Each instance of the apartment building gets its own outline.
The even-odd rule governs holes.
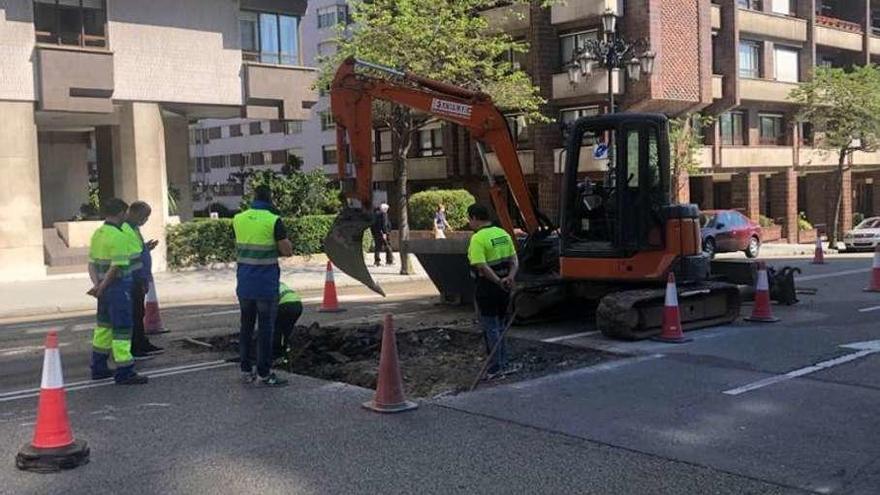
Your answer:
[[[574,84],[566,73],[575,47],[582,46],[585,39],[602,36],[601,14],[609,8],[618,15],[619,32],[629,40],[645,38],[656,55],[653,74],[631,81],[622,70],[611,73],[618,111],[655,111],[674,115],[698,111],[714,118],[713,124],[703,129],[705,144],[699,153],[700,167],[678,199],[697,203],[703,208],[738,208],[756,221],[761,214],[781,224],[784,238],[797,239],[798,212],[803,212],[814,225],[830,225],[833,215],[836,157],[813,148],[811,127],[795,125],[796,108],[788,99],[789,92],[818,65],[844,67],[876,61],[880,58],[880,3],[861,0],[569,0],[547,8],[526,4],[501,5],[482,13],[492,27],[530,43],[530,52],[514,60],[529,73],[548,103],[544,109],[557,123],[524,127],[516,115],[511,115],[508,123],[518,143],[521,165],[541,209],[552,214],[558,210],[562,135],[561,125],[579,117],[608,111],[607,73],[600,70]],[[451,126],[423,132],[415,148],[410,177],[415,179],[415,188],[455,181],[482,195],[481,168],[467,134]],[[853,212],[880,215],[880,153],[856,153],[852,169],[844,174],[845,194],[840,218],[845,228],[851,225]],[[604,164],[586,150],[581,156],[580,172],[601,181]],[[389,162],[382,162],[383,141],[377,138],[377,180],[391,180]]]
[[[329,97],[321,95],[312,110],[311,118],[301,122],[260,121],[245,119],[222,120],[206,119],[191,126],[190,154],[192,158],[194,207],[197,211],[206,209],[213,204],[220,204],[232,210],[238,209],[243,189],[243,180],[248,170],[270,169],[278,171],[288,162],[290,156],[296,156],[305,171],[320,169],[331,175],[336,173],[336,159],[335,124],[329,109]],[[311,0],[300,20],[302,66],[317,67],[319,57],[335,54],[336,44],[333,40],[337,35],[336,28],[349,22],[348,8],[344,0]],[[258,18],[253,20],[243,19],[243,23],[255,22],[255,28],[246,32],[257,39],[266,34]],[[380,200],[385,197],[383,191],[377,191]]]
[[[243,117],[249,119],[307,120],[318,97],[311,89],[316,71],[301,67],[300,20],[307,8],[305,0],[186,0],[7,0],[0,4],[0,168],[7,180],[0,184],[0,202],[5,218],[0,224],[0,280],[17,280],[44,277],[54,258],[67,256],[82,264],[87,241],[96,223],[71,221],[88,195],[90,159],[102,198],[117,196],[129,201],[141,199],[153,204],[153,215],[144,235],[161,241],[155,255],[157,270],[165,267],[164,226],[171,221],[168,189],[179,191],[178,207],[183,218],[191,211],[188,125],[198,119]],[[277,34],[274,40],[258,47],[243,45],[246,13]]]

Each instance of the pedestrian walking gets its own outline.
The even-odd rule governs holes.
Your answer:
[[[290,345],[292,333],[298,320],[303,312],[303,307],[300,295],[283,282],[279,283],[279,294],[278,311],[273,338],[273,354],[274,360],[282,357]]]
[[[390,243],[390,235],[392,228],[390,220],[388,215],[389,205],[383,202],[374,212],[374,217],[371,229],[374,241],[374,262],[375,266],[381,266],[380,252],[385,251],[385,261],[386,265],[394,265],[394,259],[393,252]]]
[[[474,297],[476,308],[483,330],[487,353],[491,354],[493,348],[498,347],[487,370],[489,377],[505,371],[507,364],[506,350],[502,339],[510,301],[510,294],[518,268],[518,261],[512,238],[507,232],[491,223],[488,210],[483,205],[473,204],[467,210],[470,228],[474,231],[468,246],[468,258],[475,281]]]
[[[278,386],[286,384],[286,380],[278,377],[271,371],[272,357],[272,343],[279,298],[280,271],[278,256],[291,257],[293,250],[282,221],[274,211],[270,189],[262,185],[255,188],[253,201],[248,209],[234,216],[233,223],[237,254],[237,284],[236,293],[239,300],[241,317],[239,342],[241,363],[241,378],[244,383],[254,383],[259,376],[259,383],[266,386]],[[256,372],[254,372],[251,350],[256,324]]]
[[[441,202],[437,207],[434,218],[434,235],[435,239],[446,239],[445,230],[452,230],[447,220],[445,207]]]
[[[129,207],[127,216],[122,228],[130,237],[132,244],[132,256],[130,260],[130,267],[132,275],[131,301],[132,305],[132,319],[131,352],[134,360],[145,360],[162,353],[164,349],[151,343],[145,334],[144,319],[146,292],[150,283],[153,283],[151,251],[158,245],[158,241],[154,240],[144,241],[140,229],[148,220],[151,214],[151,207],[144,201],[135,201]]]
[[[96,324],[92,337],[91,378],[95,380],[114,377],[116,383],[124,385],[144,384],[148,382],[148,377],[135,373],[133,356],[131,352],[132,313],[131,292],[132,286],[131,263],[134,253],[131,237],[122,230],[129,205],[120,199],[112,198],[102,203],[102,212],[105,222],[93,234],[90,241],[88,270],[93,286],[87,293],[97,299]],[[115,373],[107,366],[111,352],[116,365]]]

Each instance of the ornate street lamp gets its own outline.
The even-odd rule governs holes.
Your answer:
[[[639,81],[642,75],[649,75],[653,73],[656,55],[651,51],[649,42],[645,39],[641,39],[631,42],[623,38],[617,31],[617,17],[614,11],[607,8],[601,17],[603,33],[603,38],[586,40],[583,47],[575,49],[572,57],[572,61],[567,67],[569,82],[573,85],[578,85],[582,79],[591,77],[596,64],[606,69],[607,75],[607,87],[609,107],[609,114],[614,112],[614,97],[613,76],[614,70],[625,70],[629,79]]]

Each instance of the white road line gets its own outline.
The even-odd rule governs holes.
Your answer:
[[[852,361],[873,354],[880,352],[879,341],[869,341],[844,345],[839,347],[855,349],[860,349],[859,351],[836,358],[818,363],[814,365],[796,370],[780,375],[770,377],[736,388],[724,391],[723,394],[734,396],[762,388],[774,384],[786,381]]]
[[[145,371],[141,374],[151,377],[158,377],[167,376],[217,368],[236,364],[227,362],[223,360],[211,361],[154,370]],[[113,378],[101,380],[86,380],[65,384],[65,390],[69,391],[87,389],[114,384]],[[40,391],[39,387],[3,393],[0,393],[0,402],[4,402],[38,396]]]
[[[864,308],[857,310],[860,312],[869,312],[873,311],[880,310],[880,306],[874,306],[870,307]]]
[[[600,333],[599,331],[591,331],[589,332],[585,332],[566,335],[549,338],[540,340],[541,342],[548,343],[553,343],[571,339],[589,336],[594,335]]]
[[[872,268],[865,268],[861,269],[846,270],[838,272],[825,274],[816,275],[800,276],[795,278],[795,282],[800,282],[845,276],[855,274],[871,272]]]

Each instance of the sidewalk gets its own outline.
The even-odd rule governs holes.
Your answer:
[[[96,300],[85,294],[91,285],[86,274],[72,276],[61,276],[37,281],[1,283],[0,292],[5,296],[0,299],[0,319],[17,318],[94,310]],[[157,273],[155,277],[160,306],[165,307],[210,300],[216,301],[235,302],[235,269],[233,265],[220,268]],[[282,263],[282,279],[298,291],[321,290],[324,286],[327,257],[322,254],[309,257],[295,257]],[[413,275],[399,275],[399,264],[392,266],[372,267],[372,254],[367,263],[376,281],[380,284],[427,280],[427,276],[415,257],[411,256]],[[358,282],[336,269],[334,273],[337,288],[361,286]]]

